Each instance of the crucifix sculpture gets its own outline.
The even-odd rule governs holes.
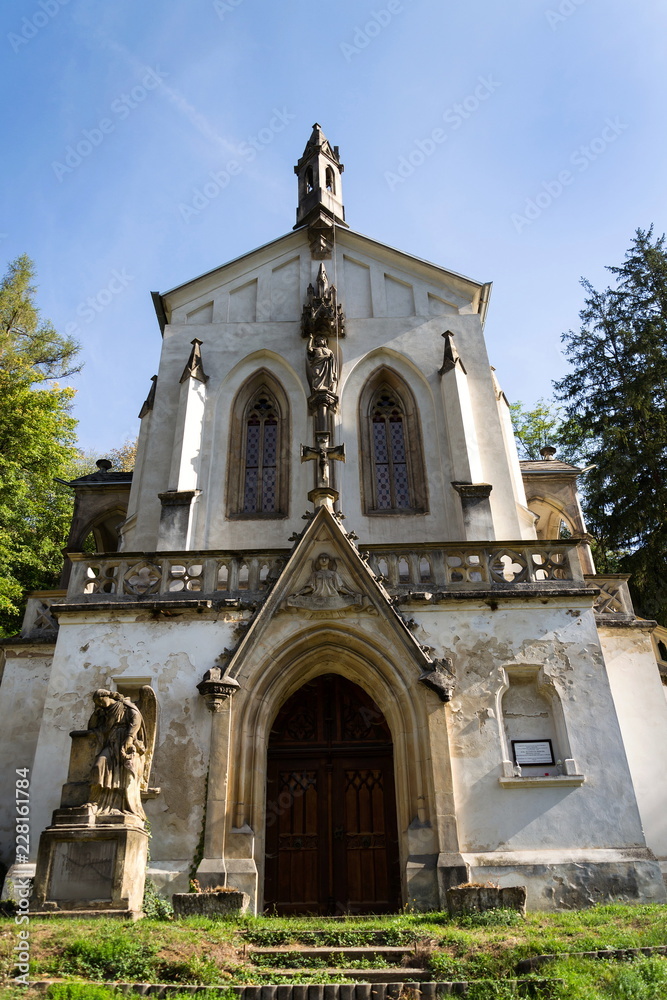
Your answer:
[[[330,470],[330,460],[345,461],[345,449],[344,444],[333,446],[328,445],[330,436],[328,432],[316,433],[316,447],[301,445],[301,462],[314,460],[318,461],[316,489],[321,490],[329,490],[331,481]]]

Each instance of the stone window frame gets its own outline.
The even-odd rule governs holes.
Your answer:
[[[527,787],[579,786],[585,782],[585,776],[579,773],[576,763],[572,756],[571,744],[561,696],[552,679],[545,672],[543,666],[536,664],[515,664],[506,665],[501,671],[502,679],[496,693],[496,713],[502,757],[499,783],[504,788]],[[534,765],[535,770],[521,776],[514,776],[511,746],[506,730],[503,703],[505,695],[510,688],[513,678],[531,679],[537,692],[549,705],[555,738],[553,748],[555,760],[562,760],[563,773],[552,775],[537,774],[538,765]]]
[[[238,390],[232,404],[228,448],[226,515],[229,520],[260,520],[283,519],[289,517],[290,455],[289,451],[290,429],[290,409],[287,393],[278,379],[263,367],[251,375]],[[247,436],[247,416],[259,392],[266,392],[272,399],[278,413],[278,430],[276,476],[276,509],[269,512],[254,511],[249,513],[243,510],[245,491],[245,464]]]
[[[382,365],[373,372],[366,381],[359,398],[360,469],[363,511],[368,516],[390,516],[428,514],[428,492],[423,450],[420,415],[415,398],[408,384],[400,374],[388,366]],[[385,387],[397,396],[402,409],[408,483],[411,502],[410,506],[399,508],[378,508],[376,502],[376,483],[372,425],[372,410],[376,396]]]

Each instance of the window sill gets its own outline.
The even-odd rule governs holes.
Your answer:
[[[581,786],[585,781],[585,776],[580,774],[572,775],[539,776],[531,777],[499,777],[499,782],[502,788],[507,788],[546,787],[550,788],[563,787],[574,787]]]

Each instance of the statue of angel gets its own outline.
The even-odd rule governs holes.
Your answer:
[[[142,686],[139,700],[144,712],[129,698],[106,689],[97,689],[93,695],[95,708],[88,723],[88,731],[96,734],[98,741],[98,753],[90,775],[90,803],[97,815],[132,815],[145,822],[146,818],[141,801],[141,791],[147,789],[155,739],[156,701],[152,687]]]

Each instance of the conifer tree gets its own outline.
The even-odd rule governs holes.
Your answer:
[[[638,230],[622,265],[608,268],[616,280],[603,291],[596,291],[588,281],[581,281],[587,293],[579,330],[564,334],[565,352],[573,368],[569,375],[555,384],[558,399],[564,404],[566,417],[565,434],[579,439],[585,462],[596,467],[587,474],[585,504],[587,526],[597,540],[598,570],[612,569],[619,554],[621,571],[632,572],[631,587],[638,613],[667,624],[667,250],[664,236],[654,237],[653,227],[646,231]],[[605,553],[609,553],[614,561],[605,566]]]

